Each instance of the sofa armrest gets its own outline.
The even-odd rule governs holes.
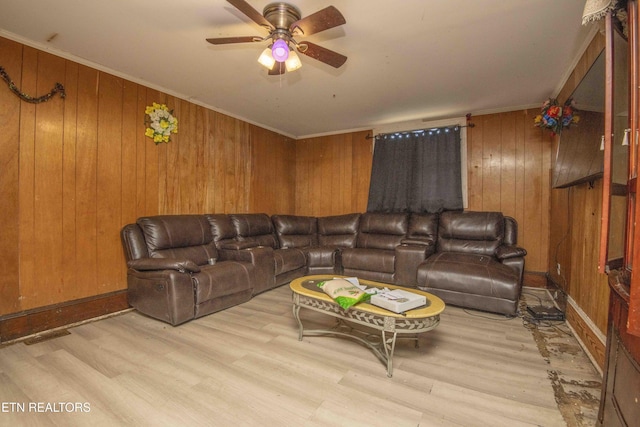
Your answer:
[[[273,248],[262,246],[251,246],[244,248],[233,248],[233,244],[229,246],[220,247],[218,251],[221,260],[227,260],[243,262],[247,262],[255,265],[260,262],[261,259],[273,259]]]
[[[422,239],[414,239],[409,238],[405,239],[402,239],[401,242],[402,245],[410,245],[429,246],[434,246],[434,242]]]
[[[526,256],[527,252],[525,249],[517,246],[507,245],[502,245],[504,246],[499,246],[496,250],[495,254],[498,259],[502,261],[503,260],[513,258],[522,257]]]
[[[127,266],[135,270],[142,271],[173,270],[185,273],[196,273],[201,271],[199,266],[190,260],[174,258],[143,258],[141,259],[131,260],[127,262]]]
[[[245,240],[241,241],[226,242],[220,245],[217,249],[232,250],[240,250],[252,248],[259,247],[258,242],[251,240]]]
[[[513,269],[519,278],[519,283],[522,283],[522,279],[524,271],[524,265],[525,261],[524,258],[527,253],[525,249],[514,245],[504,245],[497,248],[495,255],[501,263]]]
[[[417,286],[417,270],[419,265],[426,260],[427,257],[434,253],[435,246],[426,244],[422,242],[418,244],[403,244],[395,248],[395,283],[401,285],[413,287]]]
[[[139,311],[154,318],[162,320],[174,325],[183,323],[194,318],[194,286],[191,274],[181,272],[171,269],[142,271],[131,268],[127,271],[128,299],[130,305]]]

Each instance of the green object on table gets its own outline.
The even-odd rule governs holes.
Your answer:
[[[350,282],[344,279],[339,278],[320,282],[316,285],[320,288],[345,310],[360,302],[367,301],[370,299],[370,295],[366,293]]]

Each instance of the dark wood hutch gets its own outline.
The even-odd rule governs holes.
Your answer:
[[[605,141],[603,188],[603,209],[600,263],[600,269],[606,271],[609,277],[610,299],[606,354],[602,393],[597,425],[607,427],[640,425],[640,268],[633,266],[640,266],[640,227],[636,227],[636,218],[640,218],[640,205],[636,197],[637,177],[640,166],[638,147],[640,136],[640,97],[638,17],[638,0],[627,1],[626,22],[623,9],[622,22],[614,16],[615,12],[609,12],[606,18]],[[612,179],[620,165],[616,165],[614,151],[622,138],[620,133],[625,133],[623,142],[628,150],[626,161],[626,184],[615,183]],[[615,228],[610,226],[615,221],[622,221],[626,226],[621,228],[624,232],[622,256],[611,257],[611,234]],[[613,210],[616,196],[626,198],[626,211],[618,215]],[[614,124],[623,117],[623,129]]]

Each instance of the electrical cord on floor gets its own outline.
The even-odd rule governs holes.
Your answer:
[[[468,309],[463,309],[464,313],[471,316],[500,322],[505,321],[510,321],[518,318],[522,319],[523,326],[529,330],[536,329],[541,327],[554,329],[558,332],[568,336],[573,336],[573,334],[569,331],[564,330],[559,327],[565,324],[564,320],[561,321],[543,320],[536,319],[528,313],[525,314],[518,310],[515,316],[511,317],[506,316],[498,317],[491,317],[487,315],[469,311]]]
[[[555,321],[551,320],[544,320],[536,319],[528,313],[522,315],[523,326],[528,329],[536,329],[541,327],[554,329],[558,332],[568,336],[572,336],[572,333],[570,331],[566,331],[560,328],[559,326],[565,325],[565,320],[559,320]]]
[[[463,311],[467,314],[474,317],[477,317],[489,320],[500,321],[509,321],[519,317],[518,315],[509,317],[510,316],[504,316],[496,314],[495,316],[501,316],[499,317],[490,317],[487,312],[487,314],[482,314],[483,312],[478,313],[472,312],[465,308],[463,308]]]
[[[470,316],[477,317],[489,320],[500,321],[510,321],[519,318],[523,318],[524,321],[525,315],[534,320],[530,315],[522,313],[522,308],[526,307],[526,303],[521,299],[520,301],[520,305],[517,310],[515,315],[512,316],[506,315],[495,314],[496,317],[491,317],[491,313],[479,312],[472,312],[465,308],[463,308],[464,313]],[[532,294],[526,293],[526,295],[539,299],[538,300],[541,306],[542,304],[542,300],[539,296]],[[525,293],[523,291],[523,296]]]
[[[524,309],[527,305],[525,301],[521,298],[520,304],[516,313],[514,316],[507,316],[495,315],[500,317],[491,317],[490,313],[485,314],[482,312],[473,312],[463,307],[463,312],[470,316],[490,320],[502,322],[503,321],[510,321],[518,318],[522,319],[523,326],[529,330],[541,327],[554,329],[558,332],[572,337],[572,332],[563,330],[558,326],[565,325],[565,320],[543,320],[535,318]],[[537,299],[539,305],[544,305],[541,297],[529,292],[524,292],[521,294]]]
[[[537,299],[539,304],[542,305],[543,305],[542,298],[539,296],[532,293],[526,292],[523,291],[522,294],[524,296],[529,296]]]

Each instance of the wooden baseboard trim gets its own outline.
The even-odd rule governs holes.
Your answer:
[[[569,297],[567,303],[565,316],[567,323],[596,368],[602,373],[604,368],[606,349],[606,337],[598,329],[571,297]]]
[[[523,286],[535,288],[547,288],[547,277],[546,273],[534,272],[529,272],[525,271],[523,275]]]
[[[0,317],[0,344],[37,333],[69,325],[123,310],[128,309],[127,289],[119,291],[34,309],[11,314]]]

